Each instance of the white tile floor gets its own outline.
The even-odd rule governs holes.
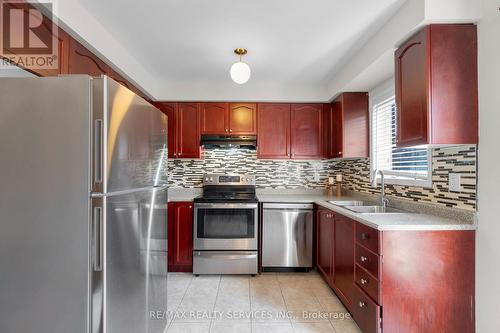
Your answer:
[[[309,273],[266,273],[255,277],[243,276],[214,275],[197,277],[187,273],[168,273],[168,312],[174,316],[168,323],[167,332],[198,333],[221,333],[225,332],[258,333],[270,332],[275,333],[293,332],[298,333],[328,333],[357,333],[361,332],[339,300],[316,272]]]

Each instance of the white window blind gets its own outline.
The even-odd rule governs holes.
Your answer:
[[[409,180],[406,184],[411,185],[415,184],[411,180],[430,181],[429,162],[429,150],[426,148],[396,148],[396,110],[395,97],[391,96],[373,104],[372,117],[372,170],[379,169],[383,170],[388,179],[399,179],[400,181],[392,183],[405,184],[405,179]]]

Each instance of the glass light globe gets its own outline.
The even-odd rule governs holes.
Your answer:
[[[241,62],[237,62],[232,65],[230,71],[230,75],[233,81],[238,84],[242,84],[246,83],[249,79],[251,75],[251,71],[249,66],[245,63],[240,61]]]

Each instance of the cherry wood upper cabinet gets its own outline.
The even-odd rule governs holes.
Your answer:
[[[310,159],[321,158],[323,150],[322,143],[322,112],[323,114],[322,104],[292,104],[291,111],[291,154],[292,158],[302,159]]]
[[[163,102],[155,104],[163,113],[167,115],[168,119],[168,158],[176,158],[178,149],[177,148],[177,132],[178,134],[177,125],[178,127],[177,120],[177,115],[178,109],[176,103],[170,103]]]
[[[224,134],[229,133],[228,115],[229,105],[228,103],[201,103],[201,134]]]
[[[258,142],[257,149],[257,157],[263,159],[286,159],[290,158],[290,104],[261,103],[263,104],[258,104],[258,130],[257,138]]]
[[[200,158],[200,136],[199,115],[200,103],[179,103],[178,106],[177,120],[178,126],[177,125],[178,134],[177,138],[178,142],[178,152],[177,157],[184,158]]]
[[[193,206],[192,202],[176,202],[168,204],[168,217],[169,215],[168,230],[169,239],[168,246],[168,271],[171,272],[188,272],[192,271],[193,237]]]
[[[329,122],[326,126],[330,126],[330,143],[326,146],[330,148],[325,152],[325,156],[329,158],[356,158],[369,156],[369,113],[368,94],[364,92],[345,92],[336,98],[332,105]]]
[[[243,135],[255,135],[257,132],[257,109],[256,104],[252,103],[231,103],[229,109],[229,130],[230,134]]]
[[[477,43],[477,30],[475,25],[467,24],[439,24],[426,26],[400,46],[395,53],[395,70],[397,114],[397,145],[401,147],[425,144],[476,144],[478,140]]]
[[[70,39],[68,56],[68,72],[71,74],[87,74],[91,76],[96,76],[105,75],[109,73],[109,68],[106,64],[90,51],[88,49],[72,38]]]

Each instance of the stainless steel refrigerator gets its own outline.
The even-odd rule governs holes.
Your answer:
[[[115,333],[162,332],[166,324],[162,312],[166,311],[167,257],[167,195],[165,168],[167,153],[167,117],[146,101],[108,77],[92,78],[84,75],[43,78],[0,78],[0,333],[28,332],[47,333]]]

